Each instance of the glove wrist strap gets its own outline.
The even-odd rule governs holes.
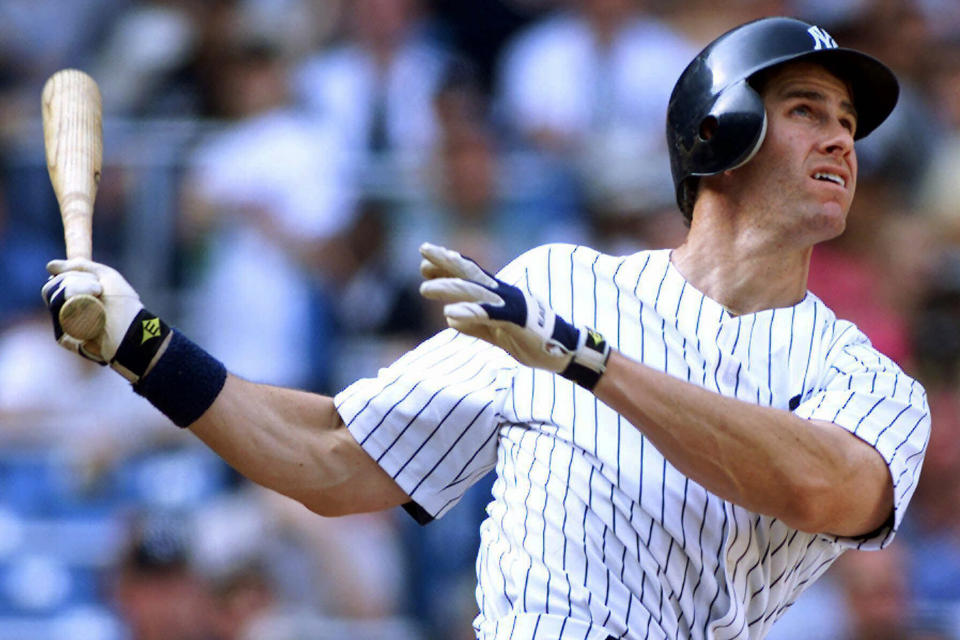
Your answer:
[[[171,331],[170,327],[158,317],[145,309],[141,309],[135,317],[119,345],[116,353],[109,365],[132,383],[139,381],[145,374]]]
[[[588,390],[592,391],[604,372],[611,352],[609,344],[599,332],[586,327],[580,327],[577,346],[573,353],[573,357],[570,363],[560,374]]]

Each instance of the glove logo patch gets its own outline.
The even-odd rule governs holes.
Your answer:
[[[154,318],[149,318],[142,321],[142,336],[141,345],[149,340],[160,336],[161,330],[159,317],[152,317]]]
[[[598,332],[592,329],[588,329],[588,339],[586,345],[596,350],[600,350],[600,346],[604,341],[604,337]]]

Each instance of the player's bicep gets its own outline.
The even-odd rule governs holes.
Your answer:
[[[320,453],[323,457],[335,460],[343,473],[335,482],[317,487],[314,491],[309,490],[297,498],[310,509],[327,516],[379,511],[409,503],[411,499],[386,471],[365,451],[346,427],[339,415],[335,413],[336,424],[327,437],[327,442]]]

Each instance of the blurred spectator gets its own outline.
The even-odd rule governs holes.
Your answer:
[[[664,18],[682,34],[696,44],[696,48],[702,47],[724,32],[748,21],[766,16],[783,15],[793,15],[804,17],[797,5],[803,6],[808,0],[727,0],[720,11],[716,0],[684,0],[684,2],[658,2],[664,14]],[[848,0],[843,3],[829,1],[825,3],[828,7],[844,7],[857,4],[857,0]],[[809,0],[815,3],[821,0]]]
[[[240,30],[248,36],[264,38],[277,43],[281,48],[284,55],[290,58],[301,58],[317,47],[323,46],[339,35],[343,15],[350,2],[345,0],[264,0],[235,0],[240,16]]]
[[[536,148],[558,153],[577,168],[582,180],[595,181],[613,191],[669,189],[670,178],[663,131],[664,116],[674,82],[695,52],[691,44],[645,10],[644,4],[633,0],[574,0],[570,9],[538,21],[515,37],[503,52],[497,108],[500,116],[511,131]]]
[[[463,2],[459,0],[431,0],[429,4],[444,27],[444,32],[457,50],[477,66],[479,83],[484,95],[489,95],[493,89],[495,69],[502,48],[517,31],[559,4],[556,0],[487,0],[483,2]]]
[[[66,3],[56,0],[4,0],[0,5],[0,58],[27,88],[36,89],[51,74],[60,68],[85,64],[94,45],[116,10],[126,0],[76,0]]]
[[[931,158],[919,192],[919,204],[935,221],[946,238],[955,244],[960,243],[960,181],[956,180],[960,172],[960,31],[939,41],[930,57],[934,61],[929,86],[939,117],[947,129],[930,150]]]
[[[238,40],[260,40],[272,43],[278,53],[288,57],[303,55],[315,42],[332,36],[328,31],[336,23],[341,4],[333,0],[319,3],[302,0],[146,0],[127,4],[111,24],[105,39],[96,52],[91,73],[99,81],[106,114],[113,115],[183,118],[194,117],[229,117],[229,106],[219,102],[222,69]]]
[[[950,244],[935,263],[928,287],[923,288],[923,294],[916,301],[916,309],[912,325],[912,340],[916,354],[915,370],[918,376],[923,380],[931,395],[942,389],[947,390],[960,389],[960,254],[956,245]]]
[[[418,293],[420,279],[418,270],[419,258],[415,245],[400,254],[391,252],[392,234],[396,229],[395,208],[390,202],[372,198],[360,201],[355,222],[341,237],[340,250],[350,259],[340,261],[345,268],[336,274],[331,285],[331,296],[340,330],[346,336],[360,336],[407,340],[409,345],[428,336],[428,321],[424,312],[425,303]]]
[[[310,111],[333,122],[345,136],[349,150],[360,153],[414,153],[429,148],[435,139],[437,126],[430,105],[443,77],[448,58],[424,32],[423,15],[419,0],[356,0],[350,3],[346,37],[343,43],[319,52],[305,61],[296,72],[295,83],[298,97]]]
[[[329,340],[329,329],[314,324],[316,297],[315,270],[334,272],[340,255],[335,237],[349,224],[353,213],[352,187],[338,133],[332,121],[309,118],[289,107],[285,61],[271,43],[245,42],[232,52],[230,62],[223,70],[220,99],[232,122],[222,131],[201,142],[194,153],[186,179],[182,239],[193,246],[195,284],[200,303],[190,318],[191,330],[236,373],[260,381],[301,387],[313,384],[320,375],[304,355],[305,342]],[[269,341],[271,348],[263,350],[263,341]],[[229,324],[230,332],[219,330]]]
[[[672,248],[678,247],[684,240],[688,230],[683,217],[673,200],[652,197],[648,194],[636,194],[631,197],[606,198],[602,197],[589,198],[587,204],[592,224],[591,230],[596,239],[592,245],[611,255],[626,255],[642,250]]]
[[[192,435],[172,427],[169,421],[158,414],[148,402],[124,388],[128,384],[105,368],[71,355],[53,342],[50,314],[41,307],[7,326],[0,338],[0,447],[40,447],[55,452],[81,486],[93,488],[123,461],[139,451],[167,443],[194,443]],[[55,380],[56,392],[50,392]]]
[[[130,640],[214,640],[212,621],[213,600],[204,579],[192,569],[188,561],[188,542],[183,524],[159,514],[148,514],[133,523],[129,547],[110,581],[109,592],[118,613],[128,629]]]
[[[351,248],[356,263],[351,272],[342,274],[332,295],[343,333],[352,340],[338,343],[338,381],[348,383],[357,370],[371,371],[390,362],[406,347],[440,328],[442,314],[427,312],[429,306],[419,297],[419,245],[426,240],[454,247],[496,269],[537,244],[553,241],[575,242],[584,232],[566,190],[548,164],[533,157],[512,159],[517,166],[508,165],[488,120],[485,100],[471,66],[455,65],[447,75],[433,102],[439,137],[415,183],[416,187],[405,199],[369,198],[361,203],[353,230],[343,236],[344,248]]]
[[[213,626],[217,640],[242,640],[247,632],[265,615],[272,611],[276,604],[276,595],[268,578],[266,569],[256,564],[239,567],[216,580],[212,586],[214,603],[213,612]]]
[[[918,620],[909,589],[906,570],[908,561],[902,544],[895,544],[882,551],[849,551],[837,561],[834,573],[838,575],[849,619],[847,635],[839,636],[844,640],[952,640],[948,632],[933,628],[929,628]]]
[[[893,545],[881,551],[848,551],[829,569],[827,574],[804,593],[773,627],[768,640],[954,640],[958,637],[946,618],[934,619],[927,615],[911,589],[910,570],[910,548],[901,535]]]
[[[3,0],[0,4],[0,138],[35,133],[28,127],[38,114],[40,92],[46,79],[57,70],[66,67],[86,68],[93,57],[97,41],[109,27],[110,21],[118,7],[130,0],[77,0],[65,3],[60,0]]]
[[[57,238],[49,233],[49,225],[40,224],[40,211],[21,209],[18,201],[9,201],[5,174],[0,183],[0,277],[3,283],[3,294],[0,298],[0,331],[4,330],[22,317],[31,313],[42,307],[42,301],[38,293],[40,287],[46,278],[45,263],[64,251],[57,244]],[[49,217],[58,223],[59,219],[54,208],[48,208]],[[12,211],[11,206],[18,208]]]
[[[938,37],[954,37],[960,33],[960,5],[952,0],[916,0],[924,13],[932,29]]]
[[[410,254],[423,240],[461,247],[461,252],[497,270],[517,255],[537,245],[556,241],[577,242],[585,233],[572,191],[563,181],[563,175],[549,159],[540,156],[515,154],[507,156],[502,142],[491,125],[486,101],[472,66],[452,67],[433,104],[439,126],[439,135],[415,197],[408,200],[398,214],[393,231],[393,245],[398,255]]]
[[[172,76],[191,59],[197,46],[200,6],[195,0],[151,0],[130,5],[117,17],[105,42],[99,49],[93,74],[100,86],[104,110],[109,115],[119,113],[132,115],[182,112],[184,116],[189,114],[190,97],[181,95],[185,88],[172,83]]]
[[[480,525],[487,516],[486,506],[490,503],[494,474],[489,474],[469,489],[455,508],[454,517],[438,519],[423,527],[408,518],[402,522],[405,547],[410,559],[408,563],[409,603],[425,630],[425,637],[437,640],[474,640],[476,636],[471,624],[479,611],[476,599],[476,558],[480,540]]]
[[[932,621],[957,625],[960,613],[960,513],[956,510],[960,499],[960,262],[954,250],[940,265],[932,285],[919,303],[913,327],[917,373],[926,388],[934,427],[928,444],[924,467],[915,495],[911,517],[904,531],[910,558],[908,577],[910,586],[924,615]],[[955,635],[960,638],[960,625]]]
[[[406,568],[392,512],[367,514],[341,518],[324,518],[304,508],[301,503],[244,481],[236,491],[215,497],[195,511],[192,526],[195,532],[192,558],[197,569],[210,578],[220,597],[220,606],[237,607],[236,598],[256,605],[256,610],[248,610],[243,620],[234,620],[233,634],[241,636],[244,628],[252,628],[260,617],[294,615],[300,612],[352,620],[383,620],[399,615],[403,605],[403,587]]]
[[[306,552],[307,568],[313,574],[313,588],[309,593],[307,603],[313,611],[333,617],[353,619],[385,619],[398,615],[403,607],[403,592],[406,567],[394,517],[405,517],[399,512],[384,512],[354,515],[344,518],[324,518],[304,508],[302,504],[275,493],[263,491],[261,503],[277,534],[291,538]]]
[[[849,626],[849,612],[844,601],[844,595],[834,567],[831,567],[824,576],[820,578],[799,596],[792,606],[783,612],[764,640],[840,640],[846,637]]]
[[[492,269],[498,269],[516,256],[540,244],[555,241],[575,242],[583,238],[584,232],[572,201],[548,163],[527,157],[528,164],[521,169],[512,167],[505,162],[500,143],[495,137],[478,105],[481,101],[476,87],[451,85],[442,92],[437,104],[442,134],[433,155],[422,194],[424,198],[412,201],[404,219],[413,226],[399,226],[396,238],[402,242],[407,236],[417,242],[408,242],[404,250],[408,251],[424,240],[457,247],[460,251]]]

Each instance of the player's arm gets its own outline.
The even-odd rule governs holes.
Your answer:
[[[680,471],[719,496],[758,513],[775,516],[796,529],[854,537],[879,529],[893,515],[893,486],[887,464],[875,448],[832,422],[802,419],[789,411],[759,406],[717,394],[655,370],[612,351],[605,371],[593,390],[596,396],[641,430],[667,459]]]
[[[321,515],[332,516],[383,510],[409,502],[410,498],[360,446],[345,426],[330,397],[302,391],[253,383],[228,374],[222,389],[209,409],[189,426],[190,430],[233,467],[250,480],[295,499]]]
[[[789,411],[759,406],[716,394],[652,369],[611,350],[602,337],[583,327],[573,327],[536,298],[502,281],[456,252],[425,244],[421,269],[426,280],[421,286],[422,295],[446,303],[444,311],[449,326],[502,347],[525,365],[554,371],[584,386],[643,432],[675,467],[717,495],[759,513],[775,516],[797,529],[847,536],[865,535],[881,527],[893,513],[893,484],[885,461],[875,449],[836,424],[802,419]]]
[[[220,363],[144,309],[132,287],[114,269],[85,260],[54,261],[47,266],[55,276],[44,286],[43,295],[52,313],[56,337],[62,346],[115,369],[133,384],[134,390],[147,398],[178,425],[189,428],[235,469],[251,480],[302,502],[307,508],[327,516],[380,510],[410,501],[408,497],[351,436],[335,408],[331,397],[249,382],[228,374]],[[63,333],[57,315],[66,298],[83,293],[96,295],[104,302],[107,326],[99,337],[81,344]]]

